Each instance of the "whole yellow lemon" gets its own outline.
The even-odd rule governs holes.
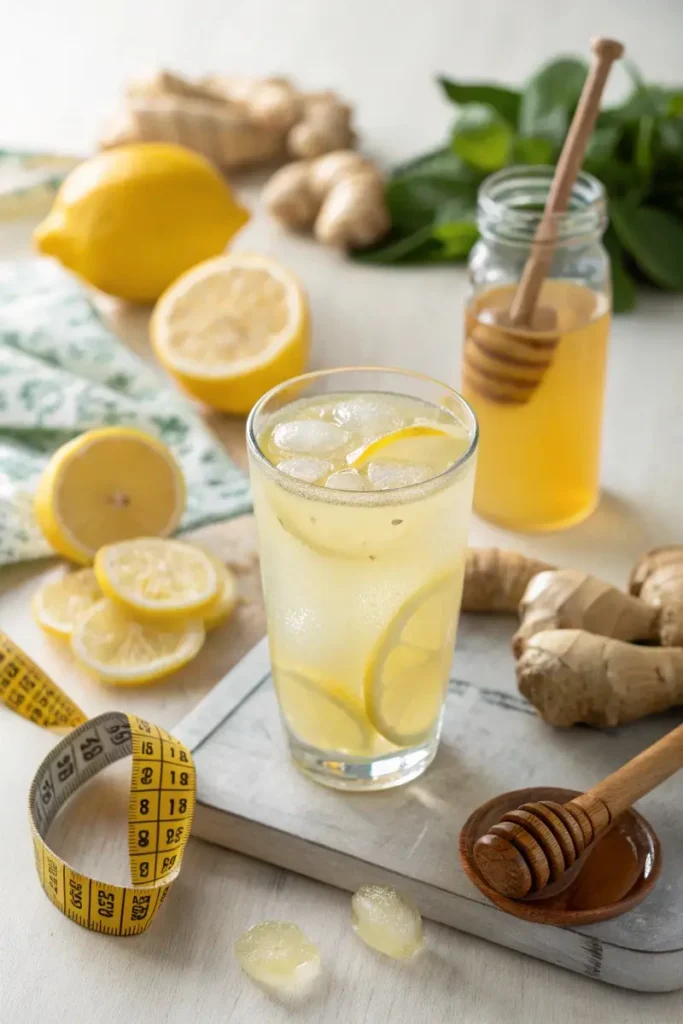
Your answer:
[[[207,160],[182,146],[160,143],[142,143],[124,146],[101,153],[83,162],[66,178],[46,219],[37,228],[33,238],[40,253],[56,257],[64,266],[101,291],[125,300],[141,303],[153,303],[176,278],[192,266],[222,252],[228,242],[249,219],[249,214],[235,199],[223,178]]]

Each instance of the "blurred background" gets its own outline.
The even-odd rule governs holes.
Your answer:
[[[682,0],[572,0],[483,0],[477,4],[466,0],[343,0],[119,0],[115,3],[93,3],[88,0],[2,0],[3,31],[0,35],[0,145],[86,153],[93,148],[104,120],[117,107],[126,79],[163,65],[191,76],[210,72],[293,75],[306,88],[335,88],[357,105],[357,121],[366,146],[388,160],[404,159],[443,137],[445,104],[431,80],[438,73],[519,84],[543,61],[561,52],[585,53],[589,36],[604,34],[621,38],[648,80],[672,81],[680,62],[683,21]],[[614,74],[609,96],[625,92],[629,84],[622,70]]]

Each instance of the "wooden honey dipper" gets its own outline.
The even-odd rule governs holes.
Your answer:
[[[473,856],[477,871],[489,886],[499,894],[514,900],[543,896],[547,887],[557,894],[572,882],[579,865],[618,817],[634,803],[683,767],[683,724],[654,744],[588,791],[562,804],[546,800],[525,804],[504,814],[500,822],[492,827],[474,843]]]
[[[557,216],[566,212],[574,184],[584,159],[586,148],[598,114],[602,95],[612,64],[623,55],[624,47],[619,41],[597,37],[591,44],[593,60],[557,164],[543,214],[535,235],[529,256],[509,310],[496,311],[490,323],[477,322],[465,340],[463,370],[463,383],[492,401],[523,404],[530,399],[551,364],[558,339],[553,333],[558,325],[554,308],[538,305],[541,290],[553,258],[557,232]]]

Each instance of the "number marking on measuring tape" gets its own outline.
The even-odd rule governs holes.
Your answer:
[[[67,917],[86,928],[112,935],[137,935],[148,927],[180,870],[183,853],[191,830],[195,801],[195,768],[190,751],[166,731],[134,715],[110,711],[90,720],[30,658],[5,636],[0,633],[0,701],[25,718],[50,729],[72,729],[46,756],[34,776],[29,795],[29,814],[38,876],[48,897]],[[77,789],[107,766],[132,753],[133,758],[128,819],[128,845],[132,887],[100,882],[74,870],[50,849],[45,839],[59,810]]]

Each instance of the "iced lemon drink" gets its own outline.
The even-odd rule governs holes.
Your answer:
[[[343,788],[373,789],[400,784],[423,772],[436,752],[460,606],[474,476],[476,421],[466,402],[454,392],[432,380],[393,371],[344,370],[307,375],[266,394],[253,410],[247,425],[254,504],[258,525],[273,677],[293,757],[298,766],[319,781]]]

